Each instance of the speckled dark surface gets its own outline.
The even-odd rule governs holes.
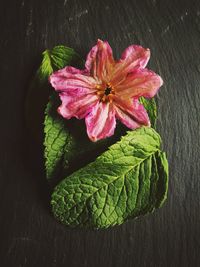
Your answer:
[[[1,2],[0,15],[1,34],[0,43],[0,79],[1,83],[0,98],[1,119],[0,184],[0,266],[5,267],[101,267],[200,267],[200,169],[199,165],[200,129],[200,2],[189,0],[146,0],[142,1],[120,0],[99,1],[95,0],[45,0],[41,1],[31,0],[8,1]],[[80,230],[71,230],[58,223],[53,217],[48,206],[49,192],[38,151],[33,151],[37,146],[27,133],[24,117],[24,104],[29,82],[39,62],[41,53],[46,48],[51,48],[57,44],[64,44],[75,48],[84,57],[97,38],[107,39],[113,48],[116,56],[120,56],[121,51],[132,43],[140,44],[151,49],[152,55],[149,66],[163,77],[165,84],[159,92],[159,112],[158,129],[163,138],[164,146],[168,156],[170,167],[170,178],[168,199],[164,207],[153,214],[106,231]],[[33,98],[33,105],[40,104]]]

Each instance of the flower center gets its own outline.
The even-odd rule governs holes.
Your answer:
[[[97,95],[99,96],[101,101],[104,102],[112,102],[113,100],[113,96],[115,93],[114,89],[111,85],[110,83],[106,83],[108,84],[97,85],[96,87],[97,91]]]
[[[111,92],[113,90],[109,87],[107,87],[104,92],[104,93],[107,97]]]

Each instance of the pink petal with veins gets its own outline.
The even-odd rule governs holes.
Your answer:
[[[116,117],[121,120],[121,122],[127,126],[129,128],[134,129],[142,126],[143,125],[150,126],[150,121],[147,112],[142,104],[140,104],[138,99],[134,99],[123,101],[122,100],[115,97],[115,103]]]
[[[92,76],[98,80],[101,81],[108,82],[110,76],[112,72],[114,64],[115,63],[113,57],[112,50],[110,46],[106,41],[104,42],[100,40],[98,40],[96,45],[92,48],[88,54],[85,65],[86,68],[90,74]]]
[[[137,45],[131,45],[123,52],[121,58],[115,65],[114,71],[111,79],[111,83],[114,87],[120,82],[126,79],[127,74],[134,71],[135,69],[140,68],[145,68],[149,60],[150,56],[150,50]]]
[[[115,112],[113,108],[112,104],[100,102],[98,102],[93,108],[90,114],[85,119],[87,130],[88,135],[91,140],[94,141],[108,137],[114,134],[114,132],[116,125]]]
[[[116,88],[116,95],[120,97],[121,98],[140,97],[142,96],[151,98],[152,97],[157,93],[158,89],[162,86],[163,82],[162,78],[154,72],[147,69],[138,69],[133,72],[128,74],[125,80],[118,84]]]
[[[80,119],[84,118],[91,110],[93,106],[98,99],[96,92],[96,87],[95,89],[96,83],[93,77],[88,76],[88,72],[85,70],[79,70],[75,68],[71,67],[67,67],[65,68],[53,73],[50,77],[49,80],[52,85],[56,91],[59,91],[60,98],[62,102],[61,106],[58,109],[58,111],[64,118],[69,119],[73,117]]]
[[[98,100],[98,97],[94,94],[86,95],[75,97],[64,93],[60,93],[60,98],[62,102],[61,106],[58,109],[58,111],[64,118],[69,119],[73,117],[75,117],[79,119],[85,118],[91,111],[93,107]]]
[[[121,56],[121,62],[123,61],[130,70],[133,70],[133,68],[139,68],[137,67],[144,68],[145,68],[150,58],[150,50],[138,45],[131,45],[125,49]]]
[[[88,76],[88,72],[85,70],[79,70],[75,68],[71,67],[65,67],[65,68],[55,72],[49,77],[49,80],[51,84],[55,89],[56,91],[68,93],[68,94],[78,96],[76,95],[81,95],[93,93],[97,90],[95,88],[96,82],[93,77]]]

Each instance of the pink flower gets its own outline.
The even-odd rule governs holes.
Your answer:
[[[150,121],[147,112],[141,103],[140,105],[139,98],[142,96],[149,98],[153,97],[163,83],[162,78],[153,72],[145,68],[150,58],[150,50],[136,45],[131,45],[123,52],[120,60],[114,61],[112,51],[109,43],[98,40],[96,45],[92,48],[87,57],[84,70],[80,70],[73,67],[66,67],[52,74],[49,79],[51,84],[59,93],[62,104],[57,110],[64,118],[69,119],[75,117],[81,119],[85,118],[88,136],[93,142],[113,135],[116,125],[116,118],[118,119],[130,129],[135,129],[143,125],[150,126]]]

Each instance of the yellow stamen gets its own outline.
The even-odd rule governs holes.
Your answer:
[[[113,101],[113,95],[115,94],[115,90],[112,86],[110,82],[106,83],[100,85],[96,85],[97,92],[96,93],[100,98],[102,102],[108,102],[112,103]]]

